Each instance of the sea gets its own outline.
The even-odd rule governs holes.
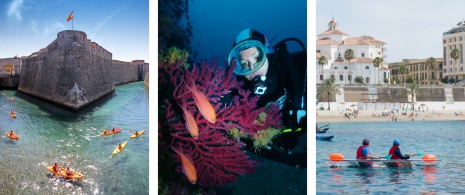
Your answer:
[[[335,136],[331,141],[316,140],[316,194],[461,194],[465,193],[465,143],[465,121],[410,121],[407,122],[336,123],[329,123],[330,128],[326,134]],[[371,153],[375,156],[386,156],[392,145],[394,139],[400,140],[400,146],[402,153],[413,154],[434,154],[440,161],[434,166],[417,165],[411,168],[371,168],[365,169],[343,166],[331,169],[323,159],[328,159],[332,153],[341,153],[345,159],[354,159],[358,148],[362,143],[363,139],[369,139]],[[328,123],[318,123],[319,126],[327,125]],[[422,159],[419,157],[412,157],[412,159]]]
[[[72,111],[14,90],[0,90],[0,194],[149,194],[149,92],[142,82],[134,82],[116,86],[115,92],[96,102],[78,112]],[[71,181],[59,177],[55,178],[45,167],[58,163],[62,167],[70,166],[73,170],[84,174],[84,179]],[[106,136],[99,136],[103,129],[110,129],[114,127],[122,128],[122,133]],[[123,141],[128,141],[126,148],[112,157],[113,150]],[[20,140],[12,140],[4,135],[11,130],[20,135]],[[145,134],[131,140],[130,135],[136,131],[145,130]],[[9,116],[10,109],[17,114],[16,120]],[[14,97],[13,102],[8,101],[8,97]]]

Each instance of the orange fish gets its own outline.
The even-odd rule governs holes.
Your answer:
[[[180,157],[182,164],[182,168],[183,172],[187,177],[189,181],[193,184],[195,184],[197,179],[197,174],[195,166],[192,159],[189,155],[184,155],[181,147],[178,149],[176,149],[172,146],[170,146],[172,150],[176,152]]]
[[[192,85],[190,86],[186,84],[187,89],[194,95],[194,99],[199,110],[202,115],[205,119],[211,123],[215,124],[216,122],[216,113],[214,109],[210,103],[205,95],[205,94],[200,91],[198,91],[194,82],[195,81],[192,81]]]
[[[185,104],[180,105],[184,113],[184,117],[186,122],[185,121],[185,125],[187,129],[191,136],[195,139],[197,139],[199,134],[198,126],[193,116],[187,109]]]

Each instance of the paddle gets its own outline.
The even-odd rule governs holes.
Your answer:
[[[72,171],[71,173],[71,179],[73,183],[74,181],[74,177],[72,177],[73,173]],[[72,158],[70,155],[70,168],[72,165]],[[65,173],[67,174],[66,171]]]
[[[330,125],[331,124],[326,124],[328,125],[320,126],[319,128],[325,127]]]

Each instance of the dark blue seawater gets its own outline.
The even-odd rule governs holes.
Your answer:
[[[437,194],[454,193],[465,193],[465,145],[463,141],[465,137],[465,121],[443,121],[439,122],[425,121],[405,122],[353,123],[332,123],[327,135],[335,135],[332,141],[316,141],[316,194],[377,194],[381,193],[394,194],[417,194],[433,192]],[[328,157],[333,153],[340,153],[347,159],[355,159],[356,151],[364,138],[368,138],[370,142],[370,148],[373,155],[386,157],[394,139],[400,139],[400,147],[403,153],[414,153],[433,154],[443,160],[436,166],[423,166],[419,165],[412,168],[383,168],[363,169],[343,167],[339,168],[331,168],[322,160]],[[411,159],[418,159],[418,156]],[[321,122],[320,126],[325,124]]]
[[[144,87],[143,82],[136,82],[117,86],[115,92],[102,100],[93,104],[79,112],[73,112],[21,93],[16,91],[7,90],[0,93],[0,194],[148,194],[149,190],[149,99],[148,90]],[[75,170],[85,175],[83,179],[71,182],[53,178],[46,168],[56,162],[61,166],[70,166]],[[122,127],[122,132],[117,134],[103,137],[99,135],[103,130],[103,128]],[[120,154],[110,157],[117,144],[129,140],[125,149]],[[21,135],[20,139],[16,141],[6,138],[5,133],[12,130]],[[130,139],[131,130],[145,130],[146,134],[134,139]],[[8,113],[12,108],[16,114],[18,119],[12,119]],[[7,101],[10,96],[15,98],[13,102]]]

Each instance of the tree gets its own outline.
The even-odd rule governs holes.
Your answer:
[[[322,94],[326,94],[328,99],[328,110],[330,110],[330,100],[331,94],[338,94],[340,95],[342,93],[338,85],[335,85],[334,82],[335,80],[328,78],[323,81],[323,85],[319,86],[317,90],[317,94],[321,95]]]
[[[318,64],[322,66],[322,70],[323,80],[324,78],[324,66],[328,64],[328,58],[325,57],[327,56],[322,55],[322,56],[318,58]]]
[[[373,62],[374,67],[378,68],[378,73],[377,77],[378,81],[378,84],[380,84],[379,77],[379,68],[383,61],[384,61],[382,57],[376,57]]]
[[[389,83],[389,79],[388,78],[384,78],[383,80],[385,84]]]
[[[460,51],[456,48],[455,48],[451,51],[450,56],[450,57],[454,59],[455,60],[455,64],[454,67],[456,67],[458,66],[457,65],[457,60],[460,56]],[[455,77],[455,80],[457,80],[457,74]],[[455,71],[453,72],[457,73],[457,72],[456,68],[455,69]]]
[[[405,64],[401,64],[399,67],[399,73],[402,74],[402,84],[404,84],[405,79],[404,74],[407,74],[408,73],[408,69],[406,65]]]
[[[405,92],[411,95],[412,95],[412,110],[414,107],[416,94],[420,92],[419,89],[420,87],[416,83],[414,79],[413,82],[408,84],[406,89]]]
[[[349,74],[350,72],[349,76],[350,78],[349,80],[351,85],[351,83],[352,77],[350,63],[351,60],[354,59],[354,54],[353,50],[349,48],[350,49],[345,50],[344,57],[345,59],[349,61]]]
[[[415,79],[413,75],[407,75],[406,82],[407,83],[411,83],[415,82]]]
[[[433,72],[433,70],[435,67],[435,62],[436,62],[435,58],[431,57],[429,58],[428,58],[426,62],[427,68],[428,69],[432,70],[430,71]],[[430,77],[432,81],[433,77],[432,79],[432,73]]]
[[[364,78],[362,76],[358,76],[355,78],[355,82],[359,83],[360,87],[363,82],[364,84]]]

